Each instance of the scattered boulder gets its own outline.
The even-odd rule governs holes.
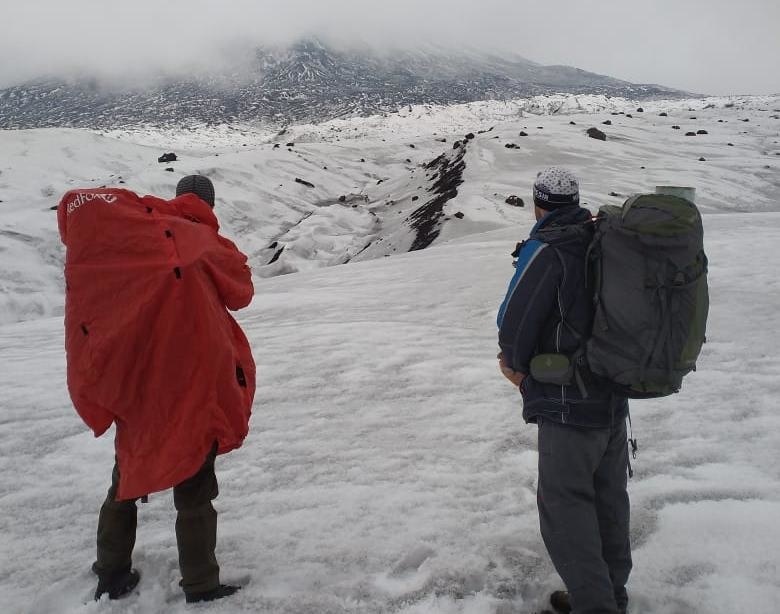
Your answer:
[[[729,142],[728,144],[727,142],[727,146],[729,146],[733,147],[734,145],[734,144]]]
[[[528,136],[528,133],[521,131],[520,133],[519,131],[519,136],[522,137]]]
[[[677,130],[681,129],[682,128],[678,125],[674,125],[673,124],[672,129]]]
[[[705,161],[707,160],[703,157],[701,157],[700,156],[699,161]]]
[[[434,139],[439,142],[446,143],[447,141],[447,139],[445,138],[436,138],[438,139]]]
[[[636,112],[640,113],[644,112],[644,109],[642,107],[638,107],[636,110]]]
[[[412,196],[411,201],[414,202],[418,200],[419,200],[419,196],[415,195],[416,196]]]
[[[381,179],[379,179],[376,184],[377,185],[381,184],[382,182],[383,184],[383,180]]]
[[[667,117],[668,115],[668,113],[664,112],[659,113],[659,116],[662,117]]]
[[[464,218],[464,214],[463,213],[459,211],[460,212],[456,212],[454,215],[455,218],[462,219]]]
[[[365,158],[362,158],[361,157],[360,162],[363,163],[365,162]]]
[[[633,118],[633,115],[631,114],[625,114],[625,117],[629,118]]]
[[[415,147],[415,145],[414,144],[410,144],[408,145],[409,147],[414,149]]]
[[[172,167],[166,167],[164,170],[168,172],[173,172],[176,170]]]
[[[269,261],[267,264],[272,264],[278,260],[285,248],[285,246],[280,247],[278,250]]]
[[[465,135],[465,139],[467,140],[471,140],[475,138],[475,137],[474,133],[469,133]]]
[[[524,203],[523,199],[515,195],[511,195],[505,199],[505,203],[514,206],[520,207],[524,207]]]
[[[280,146],[280,144],[276,143],[278,144],[274,144],[273,149],[278,149]]]
[[[313,188],[315,187],[313,183],[307,181],[296,177],[295,182],[303,185],[307,187]]]
[[[605,121],[601,123],[604,125],[610,125],[611,127],[612,123],[611,120],[605,120]]]
[[[616,197],[621,197],[622,195],[616,192],[612,191],[609,194],[609,196]]]
[[[408,158],[404,160],[408,163],[411,163],[411,159],[409,158]]]
[[[697,118],[696,116],[692,116],[688,118],[691,120],[696,120]]]
[[[696,133],[692,131],[688,131],[690,132],[686,132],[685,136],[696,136]]]
[[[290,148],[295,146],[295,144],[294,142],[290,142],[286,144],[287,145],[285,146]]]
[[[461,141],[455,141],[453,144],[453,149],[456,149],[460,147],[461,145]]]
[[[177,156],[175,153],[171,152],[169,153],[165,153],[159,157],[158,158],[158,163],[167,163],[177,161]]]
[[[570,120],[569,125],[576,125],[576,122],[572,121],[571,122]]]
[[[605,141],[607,140],[606,134],[600,130],[594,127],[587,129],[587,135],[591,138],[598,140]]]
[[[745,122],[749,122],[751,120],[748,118],[746,118],[739,121]]]
[[[544,127],[542,126],[537,126],[537,129],[544,129]]]
[[[512,143],[507,143],[506,145],[505,143],[505,148],[512,149],[517,149],[518,147],[516,144]]]
[[[346,197],[345,195],[341,195],[340,197],[339,195],[338,201],[342,203],[346,202]]]
[[[708,134],[707,130],[701,129],[699,130],[697,130],[697,134],[700,135],[706,135]]]

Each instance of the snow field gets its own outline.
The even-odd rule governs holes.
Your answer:
[[[633,614],[717,613],[771,610],[780,598],[780,496],[777,332],[779,287],[772,262],[780,236],[780,127],[778,98],[643,103],[644,115],[629,101],[548,97],[531,103],[484,103],[292,128],[284,135],[222,127],[173,135],[151,130],[100,135],[70,130],[0,132],[0,377],[0,596],[0,611],[12,613],[189,613],[180,591],[171,493],[154,494],[140,509],[135,564],[143,574],[139,592],[119,603],[91,602],[95,581],[91,571],[97,513],[110,480],[114,449],[110,435],[96,441],[80,422],[66,393],[62,327],[61,248],[51,207],[69,187],[125,183],[137,193],[172,194],[178,177],[204,171],[217,183],[218,213],[225,233],[250,255],[258,294],[250,308],[239,314],[258,362],[258,392],[249,436],[243,448],[218,459],[221,579],[246,585],[235,597],[206,607],[212,612],[453,613],[529,613],[540,609],[548,592],[561,587],[539,537],[535,498],[536,428],[522,424],[520,398],[496,370],[495,314],[512,271],[509,253],[532,225],[529,190],[536,171],[547,164],[569,165],[580,176],[583,200],[592,209],[661,184],[694,185],[705,222],[705,245],[710,261],[711,316],[698,371],[687,378],[681,395],[633,404],[633,427],[641,447],[630,486],[635,568],[629,585]],[[433,249],[319,270],[373,238],[400,235],[406,215],[425,201],[430,180],[420,165],[447,151],[468,131],[478,132],[467,148],[464,178]],[[181,155],[171,174],[155,158],[172,149]],[[603,143],[582,136],[590,125],[604,129],[610,139]],[[503,204],[509,193],[525,199],[525,209]],[[287,247],[271,266],[274,240]],[[706,128],[709,135],[684,137],[693,128]],[[314,189],[293,182],[295,176],[314,183]]]
[[[232,599],[209,607],[213,612],[533,612],[559,583],[537,534],[535,428],[521,423],[519,397],[496,371],[494,314],[511,271],[508,253],[521,231],[503,230],[465,238],[423,252],[261,281],[254,303],[241,317],[258,359],[259,386],[250,435],[243,448],[218,460],[220,528],[218,552],[225,580],[241,580],[246,587]],[[768,610],[780,595],[776,572],[780,545],[777,454],[780,426],[772,393],[776,390],[777,283],[771,270],[754,265],[769,258],[780,236],[780,213],[706,215],[706,244],[711,262],[712,310],[709,333],[698,371],[687,378],[683,392],[669,399],[635,402],[632,414],[641,449],[631,486],[636,568],[629,585],[635,612],[658,613]],[[141,507],[135,563],[144,574],[139,593],[120,603],[91,603],[94,580],[90,572],[97,510],[109,481],[112,459],[111,438],[93,439],[72,411],[65,391],[60,320],[46,319],[0,328],[3,368],[0,381],[7,409],[2,427],[3,559],[0,576],[8,612],[186,612],[179,588],[170,493],[158,494]]]

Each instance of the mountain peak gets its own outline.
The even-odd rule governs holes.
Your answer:
[[[282,47],[258,47],[248,63],[226,66],[220,69],[161,79],[135,87],[124,82],[121,92],[87,75],[73,80],[51,79],[0,90],[0,128],[67,127],[110,128],[142,124],[173,126],[200,123],[260,122],[271,124],[318,122],[338,117],[391,112],[409,104],[450,104],[489,99],[507,99],[559,92],[603,94],[633,98],[679,95],[676,91],[657,86],[637,85],[570,67],[541,65],[515,55],[502,55],[469,49],[449,50],[424,45],[416,49],[373,49],[366,47],[339,48],[311,36]]]

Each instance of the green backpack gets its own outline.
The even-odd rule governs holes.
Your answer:
[[[591,334],[586,343],[585,353],[589,371],[612,382],[619,393],[631,398],[647,398],[667,396],[680,390],[683,376],[696,369],[696,360],[704,342],[709,303],[707,279],[707,260],[703,248],[703,229],[700,213],[693,203],[680,197],[655,194],[644,194],[630,197],[622,207],[604,205],[597,216],[594,238],[588,251],[590,282],[593,286],[595,311]]]

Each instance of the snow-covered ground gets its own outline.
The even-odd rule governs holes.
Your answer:
[[[240,238],[257,279],[360,259],[375,258],[407,251],[415,234],[409,223],[411,214],[430,199],[435,173],[423,166],[442,154],[456,156],[455,142],[474,132],[463,158],[466,166],[457,198],[446,203],[438,241],[519,224],[528,212],[505,204],[506,197],[517,194],[527,202],[536,170],[547,164],[569,165],[580,175],[584,201],[591,207],[622,202],[629,193],[651,189],[658,184],[694,185],[699,204],[705,212],[777,210],[780,181],[780,97],[730,98],[643,102],[643,112],[637,112],[638,103],[616,98],[568,95],[516,101],[490,101],[450,107],[412,107],[387,116],[338,120],[319,125],[291,126],[282,134],[256,128],[229,126],[198,127],[174,133],[143,129],[102,134],[73,130],[0,131],[0,324],[62,313],[61,251],[52,208],[67,188],[118,184],[143,194],[172,195],[178,179],[193,172],[206,173],[216,182],[218,213],[226,234]],[[586,137],[588,127],[599,127],[607,133],[606,143]],[[177,162],[158,164],[159,155],[173,151],[179,156]],[[708,134],[684,136],[704,129]]]
[[[509,253],[532,225],[531,212],[502,204],[508,193],[527,198],[535,170],[549,163],[567,164],[582,177],[584,200],[591,204],[618,203],[627,193],[663,183],[695,185],[705,220],[705,245],[710,260],[711,316],[698,371],[687,378],[681,395],[633,404],[633,427],[641,447],[630,486],[635,567],[629,586],[633,614],[770,612],[780,600],[780,415],[775,397],[780,391],[780,288],[773,261],[780,239],[779,100],[750,99],[731,108],[660,105],[637,115],[634,105],[613,111],[455,123],[446,135],[424,114],[416,121],[418,137],[354,119],[367,133],[350,139],[327,126],[300,128],[311,140],[280,148],[226,137],[218,152],[179,143],[175,174],[165,172],[155,158],[167,149],[143,144],[146,134],[103,136],[71,131],[0,132],[0,290],[5,325],[0,326],[0,506],[0,612],[19,613],[174,612],[533,613],[560,583],[546,556],[537,527],[535,428],[522,424],[519,395],[497,374],[494,315],[512,271]],[[428,187],[421,166],[461,137],[467,123],[477,135],[467,148],[464,179],[435,248],[313,271],[298,252],[299,274],[256,279],[257,297],[239,317],[255,349],[259,385],[250,434],[243,448],[218,460],[220,529],[218,552],[224,579],[246,585],[235,597],[210,606],[185,606],[179,587],[171,493],[156,494],[140,508],[135,564],[143,574],[139,592],[118,603],[91,602],[95,525],[114,459],[110,436],[94,440],[74,413],[65,389],[58,244],[51,205],[71,185],[99,185],[120,176],[138,192],[170,193],[179,175],[208,169],[216,178],[225,231],[257,259],[275,233],[259,223],[281,226],[295,208],[304,215],[326,207],[314,201],[352,192],[368,194],[369,204],[354,215],[375,214],[392,233],[385,199]],[[311,242],[345,221],[331,208],[333,221],[306,235]],[[608,142],[589,140],[581,133],[592,125],[606,130]],[[291,182],[295,175],[316,183],[314,189]],[[689,129],[707,129],[708,135],[684,137]],[[325,181],[321,166],[339,170]]]

